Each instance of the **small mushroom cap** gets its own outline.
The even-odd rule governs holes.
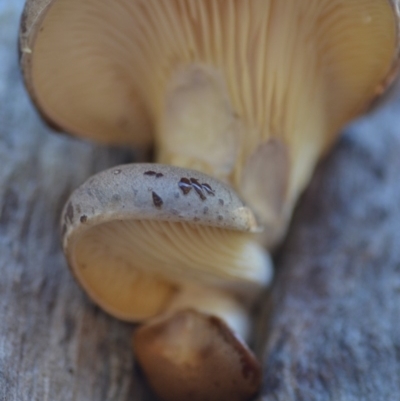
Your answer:
[[[221,319],[191,310],[185,310],[168,317],[163,318],[139,328],[134,335],[133,343],[135,354],[153,389],[163,401],[227,401],[243,401],[251,399],[258,392],[261,382],[261,368],[254,356],[245,344],[237,337],[230,330]]]
[[[258,293],[271,279],[271,263],[263,248],[255,241],[254,234],[259,228],[251,211],[247,208],[230,187],[202,173],[176,167],[157,164],[134,164],[116,167],[92,177],[72,194],[64,209],[62,219],[63,247],[73,274],[94,301],[114,316],[131,321],[141,320],[156,315],[165,309],[178,293],[181,285],[193,280],[232,291],[243,297]]]

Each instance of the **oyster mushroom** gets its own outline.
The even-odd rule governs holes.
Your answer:
[[[271,247],[283,235],[296,200],[308,181],[318,159],[334,140],[341,127],[364,110],[391,83],[398,64],[398,0],[221,0],[217,1],[203,0],[116,0],[111,3],[105,0],[28,0],[21,26],[21,62],[27,87],[40,112],[54,125],[78,136],[108,143],[146,144],[155,143],[158,162],[199,170],[229,183],[253,209],[265,228],[265,243]]]
[[[254,395],[260,383],[260,366],[244,342],[250,328],[248,310],[255,298],[270,283],[272,268],[268,255],[254,238],[258,228],[253,213],[243,203],[229,186],[196,171],[160,164],[134,164],[112,168],[93,177],[74,192],[65,206],[63,214],[63,247],[73,274],[92,299],[104,309],[116,317],[133,322],[150,321],[136,333],[134,342],[138,358],[156,392],[164,399],[183,400],[192,393],[191,399],[221,400],[228,396],[232,399],[242,400]],[[187,372],[186,386],[179,383]],[[164,367],[170,374],[162,375]]]
[[[28,0],[22,20],[20,37],[21,65],[29,93],[43,117],[55,127],[81,137],[108,143],[148,146],[155,144],[157,162],[180,167],[181,199],[198,196],[197,203],[186,207],[191,211],[183,215],[171,190],[177,182],[146,191],[146,202],[136,208],[123,195],[123,184],[116,188],[110,172],[104,173],[105,183],[94,178],[74,193],[65,210],[64,247],[74,274],[92,298],[115,316],[129,320],[160,319],[139,331],[135,341],[142,344],[148,359],[139,351],[144,369],[166,363],[160,356],[170,342],[168,327],[178,327],[178,332],[188,333],[185,322],[191,321],[209,333],[216,328],[209,320],[214,314],[227,321],[231,330],[244,336],[246,331],[246,308],[269,280],[268,258],[254,239],[253,228],[263,228],[262,242],[271,248],[285,233],[295,202],[306,185],[318,160],[334,141],[341,127],[364,111],[392,82],[398,67],[399,33],[399,0],[114,0]],[[215,213],[210,221],[199,216],[199,204],[217,202],[206,187],[211,184],[228,192],[246,216],[233,223],[233,209],[220,221]],[[159,251],[138,245],[153,244],[160,241],[163,258],[172,261],[166,270],[150,260],[159,258]],[[188,243],[190,238],[195,239],[197,249],[175,246],[178,238]],[[151,174],[145,177],[157,182],[159,165],[145,167]],[[143,261],[150,270],[130,269],[130,264]],[[185,391],[193,392],[200,380],[188,380]],[[150,378],[155,388],[166,381],[166,376]],[[254,393],[243,383],[243,394],[244,399]],[[144,332],[151,333],[152,344],[143,343]],[[141,302],[150,293],[156,294],[149,303]],[[124,247],[115,239],[117,234],[126,241]],[[123,279],[134,270],[131,281]],[[135,291],[126,291],[130,282]],[[236,268],[243,261],[246,269]],[[155,348],[160,359],[154,359]],[[173,241],[168,247],[165,238]]]

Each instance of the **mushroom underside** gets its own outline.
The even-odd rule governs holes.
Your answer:
[[[69,261],[75,276],[89,294],[99,305],[112,314],[126,320],[138,321],[161,313],[188,282],[211,285],[224,291],[233,291],[238,297],[251,298],[257,293],[270,281],[271,273],[265,252],[249,233],[189,223],[131,219],[112,221],[96,225],[74,236],[68,246]]]
[[[149,143],[156,139],[159,161],[198,169],[227,180],[239,193],[244,165],[262,143],[274,137],[288,146],[290,169],[287,196],[290,210],[300,190],[305,186],[317,159],[343,125],[359,113],[383,90],[397,57],[397,27],[392,3],[388,0],[251,0],[224,1],[154,0],[116,0],[111,3],[105,0],[56,0],[49,7],[36,26],[30,42],[32,62],[26,74],[28,85],[38,106],[47,117],[65,130],[89,138],[111,143]]]
[[[393,61],[396,44],[396,28],[392,7],[388,0],[331,0],[281,1],[275,0],[201,1],[173,0],[166,2],[158,0],[139,1],[117,0],[111,4],[104,0],[57,0],[52,3],[44,17],[36,36],[33,48],[32,82],[38,101],[48,115],[66,129],[87,136],[97,135],[107,141],[130,140],[131,135],[139,135],[146,116],[157,116],[163,107],[163,96],[172,71],[196,63],[209,65],[222,73],[235,111],[250,124],[262,129],[257,135],[268,136],[272,124],[281,129],[281,135],[289,135],[291,130],[283,129],[282,117],[300,118],[303,107],[315,106],[315,101],[323,100],[323,107],[331,114],[330,123],[341,124],[364,105],[365,101],[375,95],[376,87],[388,72]],[[293,115],[299,105],[302,110]]]

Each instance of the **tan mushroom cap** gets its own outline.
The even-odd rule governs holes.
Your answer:
[[[242,401],[251,399],[259,389],[261,381],[261,367],[245,344],[231,332],[221,319],[191,310],[184,310],[141,327],[135,334],[133,343],[137,358],[152,387],[159,397],[165,401],[226,401]]]
[[[243,197],[272,232],[267,242],[276,242],[290,217],[295,201],[306,184],[319,157],[333,140],[341,127],[364,110],[392,81],[398,66],[399,32],[399,0],[167,0],[28,0],[21,26],[22,67],[29,92],[43,115],[54,124],[73,134],[109,143],[147,144],[156,140],[159,162],[195,169],[226,181]],[[265,171],[273,171],[260,183],[257,177]],[[278,143],[279,151],[271,162],[269,156]]]
[[[109,142],[130,142],[146,140],[163,110],[165,92],[174,70],[193,64],[209,66],[220,72],[227,87],[233,110],[254,130],[251,148],[259,141],[272,135],[294,135],[293,129],[303,120],[303,128],[313,128],[306,121],[320,113],[320,128],[329,127],[330,134],[355,115],[381,91],[397,57],[397,24],[394,9],[399,2],[387,0],[255,0],[211,1],[169,0],[116,0],[111,3],[105,0],[28,0],[21,29],[21,46],[25,76],[31,93],[44,115],[63,129],[82,136]]]
[[[271,266],[267,254],[255,240],[254,235],[259,229],[252,213],[235,194],[230,187],[199,172],[160,164],[136,164],[116,167],[92,177],[72,194],[63,211],[62,224],[64,250],[74,275],[93,300],[114,316],[131,321],[142,320],[162,312],[179,292],[186,282],[196,282],[234,292],[239,297],[246,298],[259,292],[271,280]]]

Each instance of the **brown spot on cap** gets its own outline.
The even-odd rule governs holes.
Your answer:
[[[199,180],[193,179],[195,178],[190,178],[190,182],[198,195],[199,195],[200,199],[204,201],[205,199],[206,201],[206,196],[204,195],[202,186],[201,185],[198,181]]]
[[[202,187],[207,193],[208,194],[212,196],[215,196],[215,192],[211,187],[210,185],[206,183],[202,183],[201,185]]]
[[[178,185],[184,195],[186,195],[192,190],[192,186],[190,180],[186,178],[181,178],[180,183],[179,181]]]
[[[87,221],[87,216],[86,215],[82,215],[80,218],[80,222],[82,223],[86,223]]]
[[[162,173],[158,173],[154,171],[150,170],[144,173],[144,175],[149,176],[153,176],[157,178],[160,178],[164,176]]]
[[[152,197],[154,205],[158,208],[161,208],[163,204],[163,201],[161,197],[153,191],[152,193]]]

